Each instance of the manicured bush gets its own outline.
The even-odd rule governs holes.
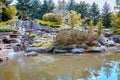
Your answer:
[[[62,15],[52,13],[48,13],[43,15],[43,19],[44,21],[57,22],[62,22],[63,18]]]

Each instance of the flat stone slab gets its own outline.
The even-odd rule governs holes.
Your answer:
[[[76,49],[72,49],[71,52],[74,53],[82,53],[86,51],[82,48],[74,48]]]
[[[68,53],[68,51],[66,50],[61,50],[55,49],[54,48],[53,53]]]
[[[33,56],[37,56],[39,54],[35,52],[30,52],[23,55],[26,57]]]
[[[95,48],[91,48],[86,51],[86,52],[93,53],[101,53],[105,52],[105,49],[101,47],[93,47]]]
[[[24,51],[29,52],[35,52],[42,53],[46,53],[50,51],[51,50],[53,49],[50,47],[30,47],[28,48]]]

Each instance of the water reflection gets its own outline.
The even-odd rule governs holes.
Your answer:
[[[22,56],[15,55],[10,61],[1,63],[0,66],[0,79],[3,80],[120,80],[120,54],[109,55],[103,54],[83,54],[85,55],[77,56],[70,56],[52,55],[41,55],[34,57],[30,57],[26,58]]]

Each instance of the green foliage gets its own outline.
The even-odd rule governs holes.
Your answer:
[[[6,22],[0,22],[0,28],[2,26],[6,26],[8,24],[7,20]]]
[[[12,19],[7,21],[1,22],[0,23],[0,27],[3,26],[7,26],[9,24],[16,24],[18,20],[19,19],[13,18]]]
[[[8,6],[10,7],[5,7],[3,10],[2,16],[2,20],[5,21],[12,19],[16,14],[17,13],[17,9],[13,6]]]
[[[59,44],[56,48],[56,49],[61,50],[65,49],[64,48],[64,46],[60,45]]]
[[[81,18],[83,19],[84,17],[88,17],[89,13],[89,4],[84,1],[80,1],[80,3],[77,3],[75,6],[75,11],[76,11],[81,14]]]
[[[102,19],[99,19],[98,24],[97,22],[98,31],[98,35],[99,37],[102,33],[102,28],[103,24],[102,23]]]
[[[42,16],[47,13],[52,12],[53,9],[55,8],[54,3],[52,0],[44,0],[42,5],[41,8],[41,14]]]
[[[12,32],[16,31],[16,30],[7,26],[2,26],[4,27],[0,27],[0,32]]]
[[[111,9],[108,3],[106,1],[105,3],[102,10],[102,14],[103,22],[103,26],[105,26],[107,28],[112,27],[111,24],[111,18],[112,18],[111,14],[111,10],[109,9]]]
[[[69,11],[74,10],[75,6],[75,0],[68,0],[67,7],[68,12]]]
[[[33,19],[41,19],[42,15],[39,13],[41,13],[41,9],[42,3],[41,4],[40,0],[32,0],[30,3],[31,8],[29,8],[30,12],[29,10],[29,17]]]
[[[27,17],[29,17],[33,19],[42,19],[42,16],[46,13],[53,12],[51,11],[55,8],[54,3],[52,0],[44,0],[43,3],[39,0],[17,0],[18,2],[16,6],[18,10],[23,12],[27,14]],[[19,15],[20,17],[20,14]]]
[[[60,22],[60,24],[63,20],[63,19],[62,15],[52,13],[48,13],[43,15],[43,20],[45,21],[56,22]]]
[[[36,37],[38,35],[34,34],[27,33],[26,36],[30,38]]]
[[[80,23],[81,19],[80,20],[81,15],[75,11],[70,11],[68,14],[68,22],[71,28],[72,28],[73,30],[75,25]]]
[[[116,29],[114,32],[114,34],[120,35],[120,29]]]
[[[0,3],[1,1],[3,5],[8,6],[9,6],[9,3],[10,5],[13,0],[0,0]]]
[[[38,43],[34,43],[30,46],[33,47],[50,47],[54,45],[50,42],[46,41],[43,41]]]
[[[95,3],[93,3],[90,8],[89,11],[89,16],[91,20],[92,20],[94,25],[96,25],[97,24],[100,13],[100,11],[98,5]]]
[[[40,20],[39,23],[41,25],[45,26],[49,26],[53,28],[57,28],[60,27],[61,23],[59,22],[54,22],[44,21]]]
[[[112,23],[113,27],[118,28],[116,29],[120,29],[120,11],[114,15],[113,16]]]
[[[58,7],[57,8],[61,10],[61,9],[65,9],[66,8],[66,4],[65,0],[61,1],[59,0],[58,3]]]
[[[54,40],[55,42],[56,43],[60,45],[68,45],[77,44],[77,45],[81,44],[86,43],[86,44],[91,42],[92,41],[97,39],[97,35],[96,34],[92,32],[93,33],[89,32],[91,33],[84,31],[74,30],[71,32],[66,31],[64,30],[65,31],[60,31],[57,35]]]

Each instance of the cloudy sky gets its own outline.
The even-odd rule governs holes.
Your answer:
[[[115,5],[116,5],[115,2],[117,0],[76,0],[76,2],[84,1],[91,4],[94,2],[98,4],[100,7],[101,9],[103,5],[104,5],[105,1],[110,4],[112,10],[113,10]],[[57,0],[52,0],[56,3],[59,1]],[[17,0],[12,0],[15,2]],[[67,2],[68,2],[68,0],[64,0]],[[44,0],[39,0],[42,1]]]

